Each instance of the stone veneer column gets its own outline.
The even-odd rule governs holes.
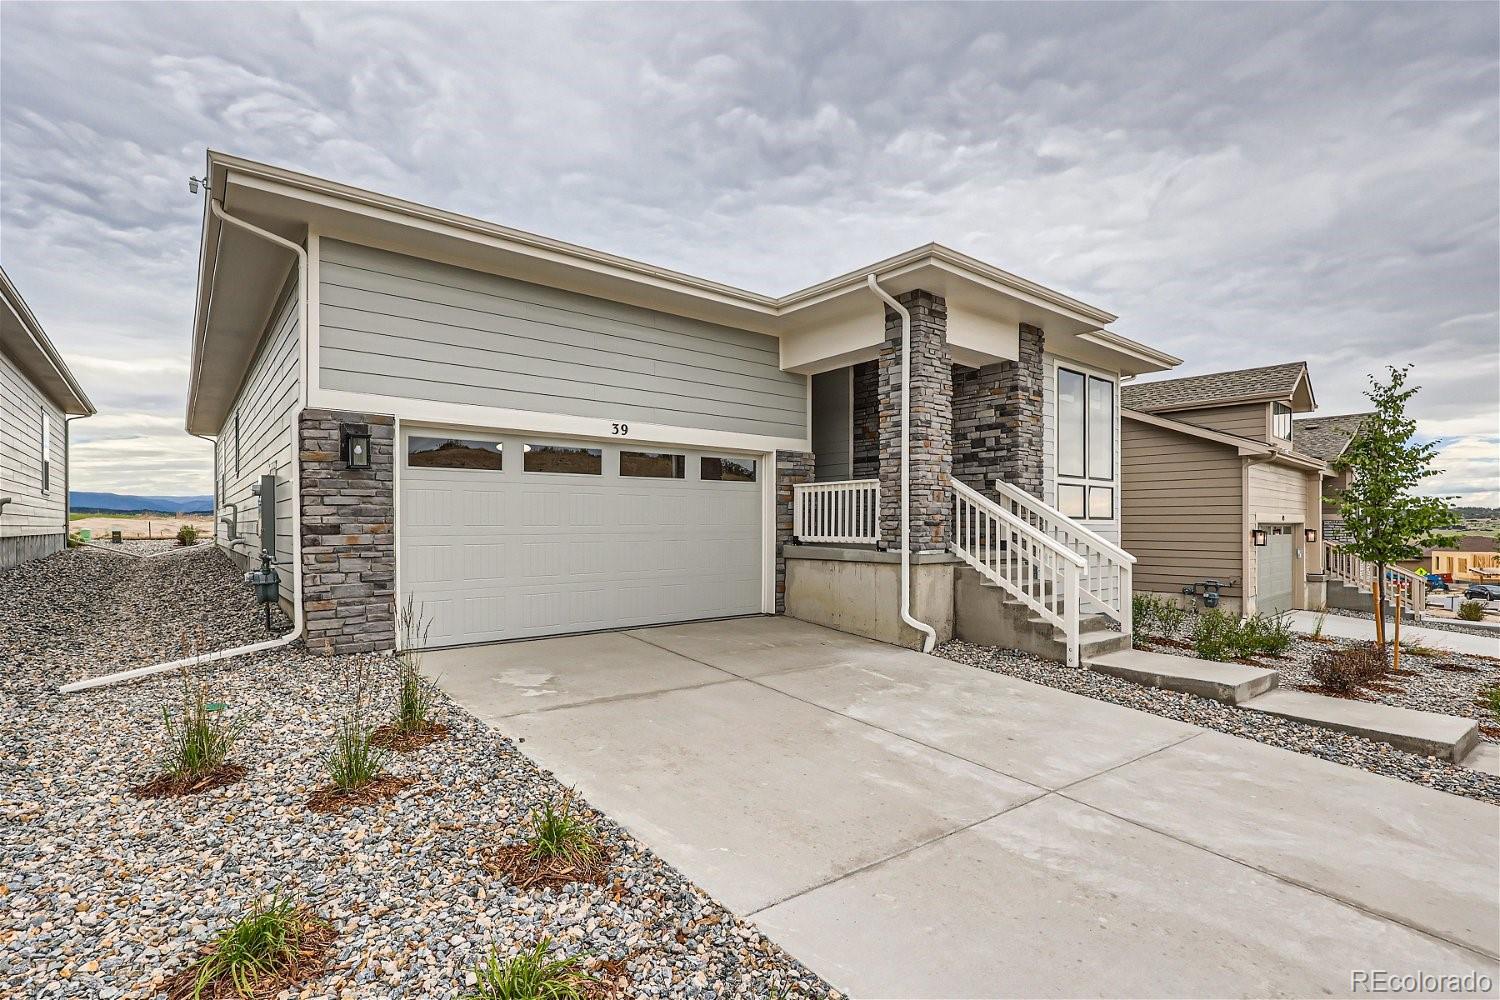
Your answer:
[[[993,480],[1001,479],[1043,499],[1043,330],[1022,323],[1020,330],[1019,360],[1001,362],[978,369],[960,368],[953,375],[953,466],[956,479],[988,496],[993,493]]]
[[[952,367],[946,339],[946,306],[944,298],[918,288],[897,298],[911,312],[910,393],[910,546],[913,551],[941,551],[947,548],[951,501],[947,484],[952,467]],[[899,549],[901,477],[901,317],[886,306],[886,336],[878,361],[879,413],[879,473],[881,482],[882,548]]]
[[[793,517],[793,485],[814,481],[815,457],[812,452],[777,451],[775,456],[776,494],[776,520],[775,601],[776,613],[781,614],[785,612],[785,600],[786,578],[783,548],[792,541]]]
[[[308,649],[329,656],[390,649],[395,647],[394,600],[395,572],[393,470],[395,446],[394,419],[390,416],[308,409],[301,414],[299,432],[302,599]],[[344,428],[371,435],[371,463],[369,469],[348,470],[340,453]]]

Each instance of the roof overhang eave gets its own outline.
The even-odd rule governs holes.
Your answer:
[[[4,302],[6,317],[0,328],[6,350],[59,408],[68,416],[84,417],[94,415],[97,411],[7,274],[0,267],[0,298]]]

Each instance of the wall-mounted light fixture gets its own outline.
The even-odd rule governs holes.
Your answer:
[[[1307,528],[1304,531],[1305,541],[1310,544],[1316,543],[1318,539],[1318,533],[1317,529]]]
[[[1257,528],[1251,531],[1251,536],[1253,544],[1258,547],[1266,545],[1268,536],[1266,530]]]
[[[370,465],[370,435],[367,425],[342,425],[341,455],[348,469],[368,469]]]

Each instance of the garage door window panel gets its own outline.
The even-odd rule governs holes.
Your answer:
[[[603,474],[602,449],[541,444],[525,444],[524,449],[523,470],[527,473],[537,473],[598,476]]]
[[[408,437],[407,452],[407,463],[409,468],[431,468],[500,471],[503,466],[503,448],[500,442],[469,439],[415,436]]]
[[[750,483],[756,482],[757,464],[755,460],[749,459],[704,456],[700,460],[700,479],[704,481]]]
[[[620,476],[629,478],[685,479],[686,456],[681,454],[621,450],[620,455]]]

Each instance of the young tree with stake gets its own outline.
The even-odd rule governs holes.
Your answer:
[[[1375,411],[1363,421],[1344,453],[1332,463],[1337,472],[1352,472],[1349,487],[1331,499],[1338,507],[1349,540],[1342,546],[1354,555],[1377,566],[1373,597],[1377,640],[1383,650],[1386,644],[1384,617],[1386,567],[1401,560],[1420,558],[1424,547],[1455,543],[1451,535],[1441,534],[1458,520],[1447,498],[1416,496],[1414,490],[1421,482],[1441,473],[1432,464],[1437,452],[1437,443],[1414,444],[1415,420],[1407,415],[1407,402],[1419,391],[1417,386],[1405,387],[1410,366],[1399,368],[1390,365],[1384,384],[1370,374],[1367,395]]]

